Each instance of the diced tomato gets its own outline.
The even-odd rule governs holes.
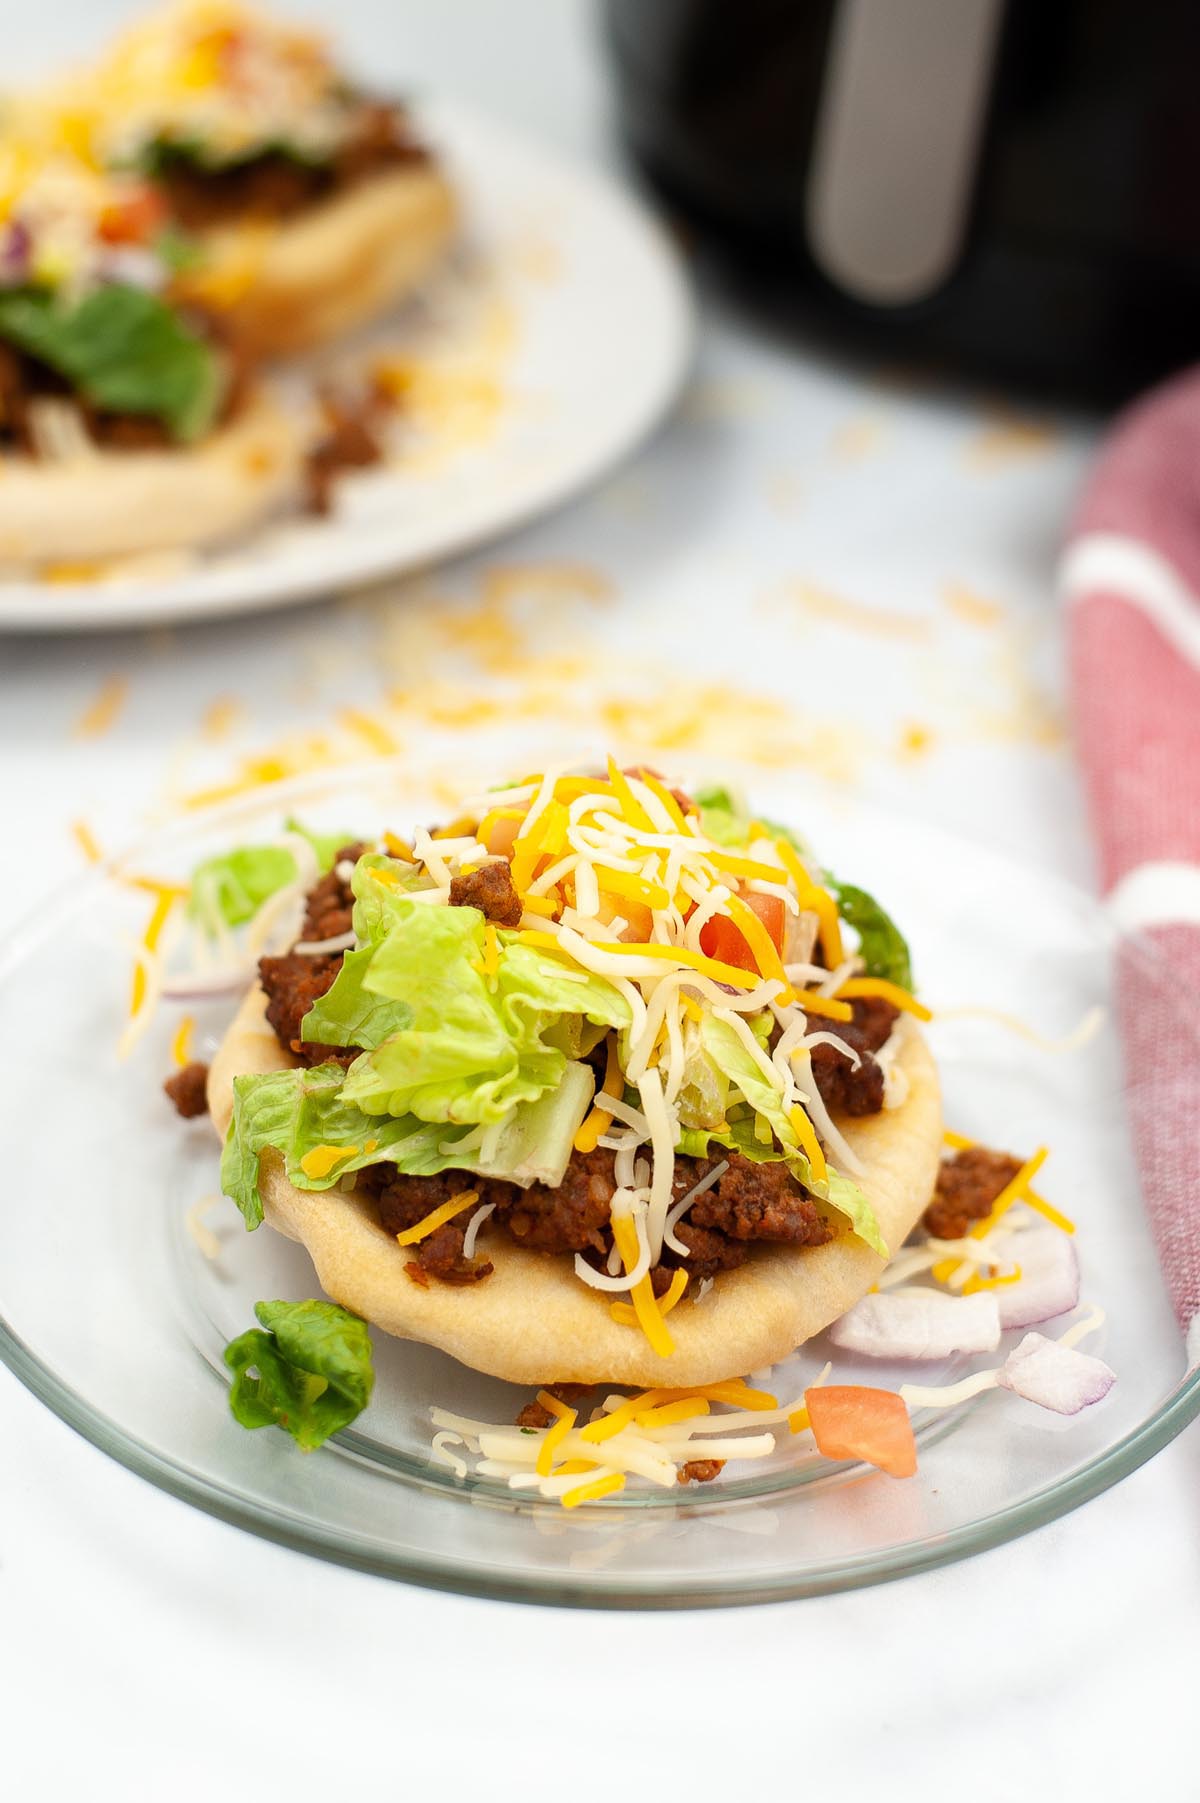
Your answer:
[[[750,971],[756,971],[758,967],[747,941],[737,926],[727,916],[717,915],[704,925],[700,934],[700,947],[705,955],[725,964]]]
[[[700,946],[705,955],[740,969],[758,971],[758,963],[746,939],[735,923],[726,916],[717,915],[706,924],[700,933]],[[785,921],[785,905],[779,897],[747,891],[741,897],[763,923],[777,951],[782,949]]]
[[[915,1440],[907,1407],[898,1393],[869,1387],[833,1385],[808,1389],[804,1398],[818,1451],[834,1460],[862,1460],[893,1476],[906,1478],[917,1473],[917,1458]]]
[[[105,242],[116,244],[144,243],[165,223],[166,205],[161,196],[153,189],[146,187],[127,197],[106,206],[99,221],[99,234]]]
[[[624,941],[645,944],[651,940],[653,921],[652,911],[647,905],[625,897],[602,898],[600,919],[610,920],[620,916],[626,923],[619,936]]]
[[[741,897],[763,923],[777,951],[782,951],[786,915],[784,902],[780,897],[746,890]]]
[[[499,818],[490,823],[485,841],[486,847],[490,854],[511,857],[514,843],[521,830],[523,822],[519,819]]]

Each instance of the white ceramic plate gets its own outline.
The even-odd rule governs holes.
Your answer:
[[[413,360],[427,372],[432,405],[424,426],[403,411],[398,418],[401,454],[389,465],[346,478],[330,518],[280,521],[244,544],[212,557],[115,566],[81,580],[0,581],[0,630],[70,630],[197,618],[287,604],[417,567],[501,533],[556,504],[610,467],[646,434],[668,406],[684,375],[691,344],[691,304],[675,255],[661,230],[636,202],[605,179],[456,106],[440,102],[421,111],[420,127],[449,167],[465,202],[464,252],[426,296],[356,345],[335,352],[334,364],[361,362],[381,353]]]

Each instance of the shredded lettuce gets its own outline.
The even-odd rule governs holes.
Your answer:
[[[591,1102],[595,1078],[587,1065],[567,1063],[556,1087],[534,1101],[515,1107],[500,1124],[487,1128],[424,1122],[409,1114],[397,1119],[368,1115],[344,1099],[342,1067],[332,1064],[247,1075],[234,1079],[234,1107],[220,1165],[221,1190],[237,1204],[250,1231],[263,1221],[263,1203],[259,1185],[259,1156],[270,1147],[282,1160],[289,1182],[306,1191],[326,1191],[344,1176],[372,1164],[389,1163],[407,1175],[431,1176],[449,1168],[526,1185],[535,1182],[560,1184],[572,1151],[574,1135]],[[302,1159],[319,1147],[345,1147],[347,1155],[322,1176],[305,1173]]]
[[[332,987],[305,1016],[301,1031],[309,1042],[364,1046],[346,1078],[343,1099],[373,1116],[414,1116],[425,1122],[496,1124],[515,1106],[532,1102],[561,1082],[575,1047],[583,1049],[582,1021],[597,1029],[629,1026],[629,1004],[608,980],[576,971],[552,953],[521,944],[510,933],[497,934],[498,970],[490,986],[484,974],[485,926],[478,909],[423,905],[399,890],[387,889],[367,915],[368,876],[356,874],[356,926],[370,942],[346,959]]]
[[[109,284],[73,301],[35,286],[0,291],[0,337],[40,361],[68,381],[93,406],[106,411],[150,416],[161,421],[175,440],[192,441],[207,432],[215,420],[226,384],[222,362],[212,344],[193,331],[169,303],[151,292],[121,284]]]
[[[889,980],[910,991],[913,987],[911,956],[907,942],[890,916],[870,894],[860,888],[830,879],[830,887],[836,896],[842,917],[858,934],[860,951],[868,975]]]
[[[744,845],[748,836],[749,817],[739,799],[728,788],[713,786],[695,793],[693,797],[700,811],[702,831],[718,845],[737,847]]]
[[[371,1346],[366,1323],[358,1316],[328,1301],[259,1301],[254,1310],[262,1328],[248,1330],[227,1344],[223,1360],[234,1374],[229,1403],[236,1420],[249,1430],[276,1424],[290,1434],[304,1452],[311,1451],[358,1417],[369,1401],[374,1381]]]
[[[190,882],[189,912],[202,923],[218,919],[230,928],[247,922],[269,897],[297,878],[295,857],[283,845],[244,846],[203,862],[193,870]],[[322,873],[331,868],[337,850],[348,842],[350,836],[344,833],[322,834],[310,830],[294,819],[287,820],[285,829],[305,838],[312,846]]]

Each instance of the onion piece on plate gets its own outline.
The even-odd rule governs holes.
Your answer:
[[[1116,1382],[1116,1373],[1103,1361],[1035,1332],[1026,1335],[1009,1356],[996,1378],[999,1385],[1030,1401],[1064,1415],[1072,1415],[1102,1399]]]
[[[1012,1256],[1020,1265],[1022,1275],[1018,1283],[996,1289],[1000,1323],[1004,1329],[1032,1326],[1075,1307],[1079,1299],[1080,1278],[1078,1258],[1073,1238],[1056,1227],[1048,1225],[1023,1231],[1012,1243]]]
[[[840,1348],[874,1357],[919,1360],[944,1358],[951,1354],[995,1351],[1001,1339],[1001,1317],[995,1292],[981,1292],[965,1297],[932,1292],[883,1292],[866,1294],[830,1328],[830,1339]]]

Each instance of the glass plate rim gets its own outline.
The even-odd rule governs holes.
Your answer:
[[[531,1567],[509,1577],[494,1565],[401,1551],[371,1536],[321,1526],[278,1506],[264,1507],[148,1444],[88,1402],[30,1349],[0,1312],[0,1362],[68,1428],[133,1474],[215,1518],[307,1556],[422,1587],[503,1600],[571,1607],[689,1609],[789,1600],[864,1587],[947,1566],[1054,1522],[1113,1487],[1162,1450],[1200,1415],[1200,1365],[1192,1366],[1156,1411],[1112,1446],[1061,1480],[928,1541],[889,1546],[872,1553],[845,1556],[815,1571],[691,1580],[687,1594],[665,1590],[656,1574],[574,1573],[569,1580]],[[151,827],[77,877],[58,883],[13,924],[0,960],[0,975],[23,961],[69,882],[76,898],[81,884],[96,889],[148,854],[149,850],[277,805],[282,809],[302,798],[386,782],[390,770],[411,782],[412,758],[366,759],[256,787]],[[917,816],[909,816],[922,833],[970,844],[980,853],[1010,867],[1018,862],[1006,852]],[[1100,908],[1097,899],[1053,871],[1038,870],[1038,879],[1091,910]],[[855,798],[855,810],[870,814],[879,805],[870,796]],[[1154,946],[1135,933],[1124,939],[1156,957]],[[795,773],[797,787],[820,791],[804,773]],[[690,1513],[707,1505],[680,1501],[679,1512]],[[747,1497],[730,1506],[752,1509],[760,1499]],[[600,1509],[579,1511],[599,1519]]]

